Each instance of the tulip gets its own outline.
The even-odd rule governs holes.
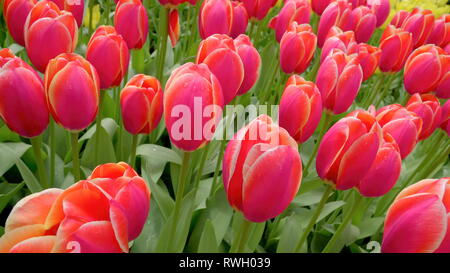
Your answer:
[[[201,42],[198,49],[196,61],[197,64],[203,63],[207,65],[212,73],[216,76],[219,81],[222,88],[224,103],[227,104],[233,100],[243,82],[245,72],[243,63],[237,51],[233,41],[229,36],[221,34],[214,34]]]
[[[233,18],[230,31],[229,34],[232,38],[236,38],[241,34],[245,34],[248,23],[248,15],[243,3],[236,1],[232,1],[233,11]]]
[[[410,94],[431,92],[435,90],[446,72],[444,63],[445,61],[450,62],[450,57],[446,57],[446,52],[439,47],[429,44],[420,47],[413,51],[408,58],[405,64],[404,73],[404,84],[405,88]],[[449,60],[444,60],[446,58]]]
[[[224,186],[230,205],[237,210],[243,213],[244,217],[253,222],[262,222],[277,216],[286,209],[297,193],[301,183],[302,171],[302,164],[295,140],[290,137],[287,131],[273,123],[270,117],[262,115],[243,128],[239,130],[226,147],[223,162],[223,178]]]
[[[358,47],[355,40],[355,36],[353,31],[349,31],[343,32],[339,27],[335,26],[330,29],[327,39],[322,47],[320,61],[322,64],[326,57],[332,53],[335,48],[339,49],[346,53],[352,48]]]
[[[82,23],[83,23],[84,7],[84,0],[50,0],[55,3],[56,3],[60,10],[64,10],[72,13],[76,20],[79,27],[81,27]]]
[[[308,24],[310,20],[311,10],[310,3],[306,0],[289,0],[285,2],[285,3],[279,14],[270,21],[269,27],[275,30],[276,38],[277,41],[280,42],[284,34],[288,29],[294,21],[300,24]]]
[[[199,15],[199,20],[198,24],[199,28],[199,32],[202,39],[205,39],[210,36],[214,34],[230,34],[232,28],[233,20],[233,6],[230,0],[205,0],[202,4]]]
[[[62,53],[70,53],[74,51],[76,47],[78,36],[78,30],[76,20],[70,12],[62,11],[58,8],[56,4],[48,0],[44,0],[38,2],[32,9],[28,15],[24,28],[24,33],[26,49],[30,60],[39,72],[44,72],[49,61],[55,57]]]
[[[352,19],[353,23],[351,27],[355,34],[355,38],[358,43],[364,43],[368,42],[375,30],[377,21],[376,16],[370,8],[366,6],[360,6],[352,10]]]
[[[172,47],[176,47],[175,46],[177,43],[180,36],[180,31],[179,14],[177,9],[171,9],[169,13],[169,21],[168,32]]]
[[[359,91],[363,77],[363,72],[356,54],[348,55],[337,49],[326,58],[319,68],[316,80],[316,83],[322,96],[323,106],[335,114],[339,114],[345,112],[351,106]]]
[[[16,43],[22,46],[25,46],[24,31],[24,27],[26,19],[33,6],[37,3],[37,0],[4,0],[3,7],[3,14],[10,34]]]
[[[381,53],[379,66],[381,71],[386,72],[396,72],[400,71],[403,67],[405,63],[408,56],[411,52],[413,44],[412,39],[411,33],[395,27],[389,24],[383,33],[381,38],[380,45]]]
[[[244,70],[244,76],[243,81],[236,95],[242,95],[249,91],[254,85],[258,79],[260,70],[261,62],[261,58],[259,53],[253,45],[247,35],[241,34],[234,40],[234,44],[237,52],[243,64]]]
[[[366,1],[368,0],[347,0],[352,6],[353,9],[360,7],[358,6],[366,5]]]
[[[448,100],[442,107],[442,117],[441,122],[439,126],[445,132],[450,136],[450,100]]]
[[[331,0],[311,0],[311,4],[312,10],[317,14],[321,16],[327,6],[333,1]]]
[[[414,148],[418,141],[418,139],[422,129],[422,119],[413,112],[398,104],[394,104],[383,107],[378,110],[376,115],[377,121],[382,127],[383,131],[391,135],[395,140],[399,147],[402,159],[406,158]]]
[[[427,43],[432,44],[434,44],[443,48],[446,46],[450,43],[450,14],[445,14],[435,21],[435,23],[432,31],[428,39]]]
[[[121,92],[120,97],[120,101],[124,126],[127,131],[132,134],[150,134],[157,126],[161,119],[163,111],[163,92],[159,81],[153,77],[139,74],[132,77]]]
[[[2,49],[0,52],[0,116],[11,130],[22,136],[30,138],[40,135],[47,128],[49,121],[49,114],[47,106],[43,84],[42,80],[32,68],[18,57],[14,56],[12,52],[8,49]]]
[[[408,187],[401,191],[389,209],[386,216],[384,227],[384,231],[381,251],[385,253],[448,253],[450,250],[450,230],[449,226],[450,214],[450,206],[448,201],[450,196],[450,177],[438,179],[426,179],[418,182]]]
[[[318,46],[321,48],[323,45],[328,34],[330,30],[333,26],[337,26],[344,30],[351,30],[352,16],[351,5],[345,0],[338,0],[330,3],[323,12],[319,22],[317,35],[318,37]]]
[[[148,17],[147,12],[144,6],[140,0],[120,0],[116,7],[114,18],[114,26],[117,31],[123,38],[126,42],[129,49],[141,49],[145,43],[148,35]]]
[[[285,73],[289,74],[294,72],[300,74],[306,70],[314,56],[314,54],[316,47],[317,37],[313,32],[311,26],[306,24],[299,25],[294,21],[283,36],[280,43],[280,67]]]
[[[358,110],[353,112],[333,125],[324,136],[319,148],[316,160],[316,167],[318,175],[322,178],[333,183],[338,190],[345,190],[356,187],[363,196],[370,197],[382,196],[388,192],[394,185],[400,174],[401,164],[401,160],[398,147],[393,138],[388,134],[382,132],[380,127],[376,120],[373,109],[370,113],[362,110]]]
[[[392,25],[396,27],[397,28],[401,28],[403,24],[410,15],[409,11],[401,10],[396,13],[395,14],[391,20],[390,25]]]
[[[318,126],[322,113],[322,104],[321,95],[316,85],[312,82],[304,80],[302,77],[296,75],[292,75],[288,80],[280,101],[279,110],[279,122],[280,126],[287,130],[289,133],[297,142],[302,143],[308,140]]]
[[[422,129],[419,135],[419,140],[423,140],[429,137],[435,130],[439,125],[441,121],[442,117],[442,112],[439,100],[431,94],[415,94],[407,101],[406,109],[417,114],[422,120]]]
[[[374,73],[378,67],[379,61],[381,54],[381,50],[378,48],[365,43],[361,43],[349,49],[348,54],[356,54],[362,69],[363,73],[363,81],[365,81],[371,77]]]
[[[58,56],[50,61],[45,74],[45,88],[47,95],[47,102],[52,116],[57,123],[68,130],[73,131],[81,131],[88,127],[90,123],[94,120],[98,110],[99,96],[99,78],[95,69],[91,64],[82,57],[73,53],[66,53]]]
[[[425,10],[415,7],[411,13],[400,11],[398,15],[394,16],[393,20],[390,23],[398,28],[400,27],[404,30],[410,32],[412,35],[413,44],[414,48],[420,47],[422,45],[426,42],[432,31],[434,26],[434,16],[431,10]]]
[[[157,0],[159,1],[161,5],[170,6],[176,6],[186,2],[192,4],[190,5],[195,5],[197,0]]]
[[[277,1],[278,0],[246,0],[244,1],[243,2],[245,7],[250,18],[258,20],[262,20],[267,14],[272,7],[276,5]]]
[[[390,1],[388,0],[367,0],[367,6],[370,7],[375,14],[377,20],[376,27],[378,27],[382,26],[388,17],[389,16],[390,8]]]
[[[212,137],[216,126],[221,118],[221,110],[224,104],[220,83],[210,70],[206,64],[199,64],[187,63],[176,69],[172,73],[166,84],[164,95],[164,117],[169,136],[173,144],[179,148],[188,151],[193,151],[206,144]],[[181,133],[179,128],[183,128]],[[210,130],[207,135],[206,130]],[[182,112],[182,118],[179,116]]]
[[[129,52],[126,43],[123,39],[112,26],[100,26],[93,34],[87,46],[86,59],[95,67],[100,79],[100,89],[107,89],[113,86],[119,86],[122,80],[127,72],[129,63]]]
[[[448,51],[446,55],[440,55],[440,59],[442,64],[442,76],[439,82],[436,87],[435,92],[436,96],[440,98],[446,99],[450,98],[450,53],[449,55],[450,50],[450,46],[447,46],[449,51]]]

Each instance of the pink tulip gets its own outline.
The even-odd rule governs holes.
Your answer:
[[[375,14],[377,19],[376,27],[378,27],[382,26],[388,17],[389,16],[390,8],[390,1],[388,0],[367,0],[367,6],[370,7]]]
[[[381,51],[380,62],[379,66],[381,71],[386,72],[396,72],[400,71],[403,67],[408,57],[411,52],[413,44],[412,37],[411,33],[395,27],[389,24],[383,33],[381,38],[380,47]]]
[[[183,3],[188,3],[192,5],[195,5],[197,1],[198,0],[157,0],[159,1],[161,5],[170,6],[170,7],[177,6]]]
[[[420,47],[422,45],[426,42],[432,31],[434,26],[434,16],[431,10],[424,10],[420,8],[416,7],[411,13],[401,11],[395,16],[391,22],[391,24],[398,28],[402,27],[402,29],[411,33],[412,35],[413,44],[414,48]]]
[[[443,48],[447,46],[450,42],[450,14],[445,14],[440,17],[440,18],[436,20],[432,31],[428,39],[427,43],[432,44],[434,44]]]
[[[168,32],[172,47],[175,47],[179,39],[180,33],[179,13],[177,9],[171,9],[169,13],[169,19]]]
[[[234,44],[237,52],[240,57],[243,64],[244,70],[244,78],[242,83],[236,95],[242,95],[249,91],[254,85],[258,79],[260,70],[261,62],[261,58],[258,52],[251,42],[249,37],[247,35],[241,34],[234,40]]]
[[[372,10],[366,6],[360,6],[352,10],[352,19],[353,23],[351,27],[355,34],[355,38],[358,43],[364,43],[368,42],[375,30],[377,21],[376,16]]]
[[[147,39],[148,33],[148,17],[146,9],[140,0],[120,0],[117,5],[115,10],[114,21],[114,26],[117,31],[123,38],[126,42],[129,49],[141,49],[145,43]]]
[[[3,15],[5,19],[9,32],[15,42],[22,46],[25,46],[24,31],[24,27],[26,19],[33,6],[37,3],[37,0],[4,0],[3,7]]]
[[[442,112],[439,100],[431,94],[414,94],[407,102],[406,109],[417,114],[422,120],[422,129],[419,135],[419,140],[423,140],[429,137],[435,130],[439,125],[441,121],[442,117]]]
[[[439,127],[450,136],[450,100],[446,100],[448,101],[442,106],[442,116],[441,121]]]
[[[81,27],[83,22],[84,8],[84,0],[50,0],[56,3],[61,10],[64,10],[72,13],[75,18],[77,22],[78,27]]]
[[[450,50],[450,46],[446,46],[448,51],[446,55],[441,55],[442,71],[442,75],[440,80],[435,90],[435,93],[437,97],[446,99],[450,98]]]
[[[199,15],[199,19],[198,23],[199,31],[201,38],[204,39],[214,34],[230,34],[232,28],[233,22],[233,6],[230,0],[205,0],[202,4]]]
[[[325,9],[333,0],[311,0],[311,5],[312,9],[316,14],[321,15]]]
[[[287,130],[289,133],[297,142],[302,143],[308,140],[317,127],[322,115],[322,102],[321,95],[316,85],[312,82],[306,81],[301,77],[297,75],[292,75],[288,80],[282,96],[279,107],[279,122],[280,126]]]
[[[308,0],[287,0],[279,13],[276,17],[272,18],[269,24],[269,27],[275,30],[276,38],[277,41],[280,42],[284,34],[295,20],[299,24],[308,24],[310,20],[311,8]]]
[[[367,0],[347,0],[352,6],[353,9],[360,7],[358,6],[366,5]]]
[[[237,210],[243,213],[244,217],[253,222],[262,222],[275,217],[285,210],[298,192],[301,183],[302,171],[302,164],[295,140],[290,137],[287,131],[273,123],[270,117],[262,115],[240,130],[229,142],[224,153],[223,166],[223,178],[224,186],[230,205]]]
[[[359,62],[361,66],[363,73],[363,81],[365,81],[371,77],[378,67],[381,54],[381,50],[378,48],[365,43],[361,43],[353,47],[348,50],[348,54],[357,54]]]
[[[317,35],[318,37],[318,45],[321,49],[325,41],[326,36],[327,37],[330,30],[333,26],[337,26],[344,30],[350,30],[352,23],[352,14],[351,5],[345,0],[338,0],[331,2],[327,7],[322,14],[320,18]]]
[[[229,35],[233,38],[237,38],[240,34],[244,34],[246,31],[248,23],[248,15],[243,3],[236,1],[232,1],[233,11],[233,18]]]
[[[276,5],[277,1],[278,0],[243,0],[244,5],[250,18],[258,20],[262,20],[267,14],[272,7]]]
[[[330,29],[329,34],[322,48],[320,60],[322,64],[326,57],[332,53],[334,49],[338,49],[346,53],[351,49],[357,47],[357,44],[355,40],[355,36],[353,31],[349,31],[343,32],[339,27],[335,26]]]

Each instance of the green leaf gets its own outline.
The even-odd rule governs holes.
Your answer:
[[[263,223],[252,223],[252,228],[251,228],[248,241],[246,245],[248,252],[249,252],[253,253],[261,240],[263,233],[265,228],[266,222],[261,222]]]
[[[217,243],[218,245],[222,241],[229,227],[233,214],[233,209],[229,206],[225,192],[221,190],[219,190],[212,199],[207,201],[207,210],[213,226],[215,232]]]
[[[33,193],[41,191],[42,189],[41,185],[31,171],[20,158],[16,162],[16,166],[17,166],[22,177],[29,190]]]
[[[145,156],[150,160],[155,160],[160,161],[171,162],[180,165],[182,161],[181,157],[173,150],[170,149],[165,147],[153,144],[144,144],[137,147],[137,151],[136,154],[138,155]]]
[[[0,235],[1,237],[4,233],[4,227],[0,226]]]
[[[199,245],[198,249],[198,253],[216,253],[218,249],[218,247],[213,225],[210,219],[208,219],[205,224],[204,227],[203,232],[201,236]]]
[[[150,183],[150,188],[152,192],[152,195],[156,202],[157,202],[163,216],[166,221],[170,216],[173,210],[175,202],[174,201],[167,190],[167,189],[164,188],[155,183],[150,179],[148,181],[149,185]]]
[[[113,136],[118,126],[115,120],[111,118],[103,118],[101,124],[103,126],[101,126],[108,134],[111,138]],[[79,139],[79,143],[81,143],[86,140],[91,139],[93,138],[96,130],[96,127],[94,123],[93,127],[92,125],[89,130]]]
[[[21,140],[18,134],[10,130],[6,125],[2,125],[1,127],[0,125],[0,142],[20,142]]]
[[[6,142],[8,143],[0,143],[0,176],[1,176],[7,171],[15,164],[17,160],[21,158],[24,153],[32,146],[24,143]]]
[[[359,225],[359,229],[361,232],[357,238],[357,239],[361,239],[372,236],[373,235],[378,231],[383,224],[384,222],[384,217],[376,217],[374,218],[366,219]]]
[[[276,252],[279,253],[290,253],[295,252],[298,244],[303,233],[303,228],[304,224],[301,223],[310,220],[303,217],[303,216],[298,214],[294,214],[288,218],[286,223],[283,228]],[[305,252],[307,244],[305,242],[303,245],[304,250],[301,252]]]
[[[345,201],[339,200],[341,201],[336,201],[330,202],[326,204],[325,205],[318,218],[316,223],[319,222],[327,216],[337,209],[338,209],[345,205]]]
[[[2,192],[0,195],[0,212],[2,212],[5,207],[14,195],[23,187],[25,183],[24,182],[17,184],[13,184],[5,182],[0,184],[0,192]]]
[[[114,147],[112,143],[110,135],[107,132],[103,127],[100,127],[99,143],[99,147],[98,151],[99,151],[98,159],[100,163],[116,162],[116,159]],[[81,158],[81,165],[91,169],[95,168],[98,164],[98,162],[95,162],[95,153],[96,135],[88,140],[86,147]]]

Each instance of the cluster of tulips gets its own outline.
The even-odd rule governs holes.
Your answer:
[[[150,187],[158,181],[144,181],[143,162],[136,160],[138,146],[147,134],[153,143],[164,143],[165,131],[172,146],[167,148],[180,157],[178,169],[170,168],[174,200],[170,199],[170,213],[163,232],[173,239],[158,243],[158,251],[182,251],[187,243],[190,222],[195,208],[186,204],[188,186],[192,186],[195,199],[203,177],[212,173],[206,173],[208,161],[213,161],[212,187],[224,192],[230,205],[242,219],[242,225],[233,231],[232,239],[227,242],[230,252],[254,251],[249,246],[249,233],[262,223],[278,228],[297,199],[302,199],[301,184],[319,181],[325,189],[317,206],[310,206],[310,215],[298,229],[298,239],[293,241],[292,251],[309,251],[308,242],[314,229],[318,230],[328,200],[344,200],[349,206],[341,215],[337,209],[330,217],[333,231],[320,252],[341,251],[340,242],[362,207],[383,197],[388,207],[377,208],[378,216],[385,217],[381,252],[450,252],[450,178],[415,180],[435,175],[435,167],[447,164],[450,152],[450,14],[436,18],[431,10],[415,8],[411,11],[400,10],[387,22],[391,9],[390,0],[160,0],[155,4],[139,0],[117,0],[115,4],[114,17],[109,25],[112,2],[104,3],[105,23],[92,30],[83,28],[85,0],[3,0],[3,14],[11,38],[24,49],[20,58],[9,48],[0,49],[0,116],[9,129],[31,142],[42,189],[23,198],[12,208],[0,239],[0,252],[126,252],[150,222]],[[43,158],[42,135],[48,131],[52,166],[54,166],[54,123],[67,130],[71,137],[72,162],[68,166],[75,182],[65,190],[54,188],[54,170],[47,170]],[[109,94],[113,100],[117,125],[120,160],[128,162],[100,164],[102,120],[105,115],[104,105]],[[235,116],[226,110],[226,105],[276,105],[280,108],[277,119],[265,114],[255,117],[239,129],[230,140],[214,140],[221,128],[234,123]],[[79,134],[94,128],[93,141],[96,168],[82,180],[87,168],[80,164]],[[428,149],[419,168],[413,170],[407,179],[400,180],[407,161],[419,145]],[[196,56],[183,56],[173,68],[167,68],[167,41],[178,53],[189,54],[190,46],[196,49]],[[149,11],[153,14],[155,5],[160,8],[156,45],[151,44],[153,31]],[[147,62],[146,58],[154,58],[155,76],[148,75],[134,62]],[[122,155],[125,131],[131,135],[130,154]],[[186,8],[193,13],[186,22],[190,33],[183,36],[183,12]],[[392,92],[400,92],[401,101],[387,103]],[[157,205],[161,207],[161,188],[153,189]],[[274,54],[267,54],[266,44],[276,45]],[[87,44],[80,45],[86,33],[91,34]],[[187,222],[187,229],[177,223],[180,218]],[[391,90],[395,82],[400,82],[398,90]],[[338,226],[331,220],[342,216]],[[93,5],[89,4],[91,23]],[[311,170],[314,162],[317,175]],[[218,176],[224,184],[217,183]]]

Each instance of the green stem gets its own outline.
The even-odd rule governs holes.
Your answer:
[[[202,1],[197,1],[196,5],[192,8],[194,8],[194,16],[193,16],[191,21],[190,22],[191,30],[190,28],[190,33],[188,41],[185,52],[187,56],[188,54],[189,56],[189,51],[191,48],[192,43],[197,39],[198,35],[198,25],[196,22],[197,19],[199,15],[199,12]],[[189,8],[189,10],[190,12],[191,8]]]
[[[316,209],[301,237],[295,252],[300,252],[301,249],[309,234],[314,226],[322,211],[326,202],[328,199],[330,194],[333,190],[333,188],[329,185],[327,185],[327,187]]]
[[[164,6],[161,6],[160,13],[159,17],[160,17],[159,25],[158,38],[158,53],[156,62],[157,68],[157,77],[160,81],[163,85],[164,83],[163,77],[164,75],[164,66],[166,54],[167,45],[168,27],[168,20],[169,8]]]
[[[80,172],[79,154],[78,145],[78,132],[74,133],[71,133],[71,137],[72,155],[72,159],[73,157],[72,164],[72,169],[75,181],[76,182],[80,180],[81,179]]]
[[[135,168],[136,152],[138,139],[138,135],[137,134],[133,134],[135,135],[132,135],[132,142],[131,149],[130,160],[129,160],[132,167]]]
[[[373,101],[376,97],[383,82],[385,78],[386,74],[382,73],[378,78],[378,79],[371,90],[370,94],[367,95],[361,104],[364,108],[366,108],[370,106],[373,102]]]
[[[51,118],[49,126],[50,143],[50,186],[51,188],[54,184],[55,178],[55,172],[56,152],[56,148],[55,129],[55,125],[53,120]]]
[[[40,181],[43,188],[49,188],[47,174],[44,165],[41,154],[42,140],[41,135],[30,139],[33,148],[34,156],[35,154],[36,163],[38,170]]]
[[[263,94],[263,98],[261,101],[262,104],[266,104],[269,99],[271,94],[272,94],[270,87],[272,86],[274,81],[276,77],[279,73],[278,72],[280,69],[280,65],[279,56],[277,56],[278,61],[275,62],[275,66],[273,69],[271,77],[270,75],[270,80],[265,82],[264,86],[262,90]]]
[[[325,114],[323,122],[319,132],[319,135],[316,142],[314,147],[313,152],[306,165],[305,166],[304,171],[306,172],[305,177],[308,173],[308,171],[317,154],[320,144],[324,135],[327,130],[329,125],[330,125],[332,119],[332,115],[330,112],[326,111],[325,110]]]
[[[200,160],[200,163],[195,180],[194,181],[194,188],[197,188],[199,182],[202,176],[203,171],[208,155],[210,143],[207,143],[203,150],[202,156]],[[196,192],[197,194],[197,189]]]
[[[248,240],[250,227],[252,223],[247,220],[244,217],[242,224],[236,237],[230,249],[230,253],[242,253],[245,251],[245,247]]]
[[[100,135],[102,116],[102,111],[104,98],[106,91],[107,90],[102,90],[100,91],[99,104],[98,111],[96,119],[95,141],[95,149],[94,160],[95,164],[99,164],[100,142]]]
[[[391,74],[393,75],[388,75],[388,77],[387,81],[384,82],[382,92],[381,92],[379,97],[375,100],[374,105],[377,106],[381,103],[388,93],[390,89],[390,86],[392,82],[395,78],[395,74]]]

